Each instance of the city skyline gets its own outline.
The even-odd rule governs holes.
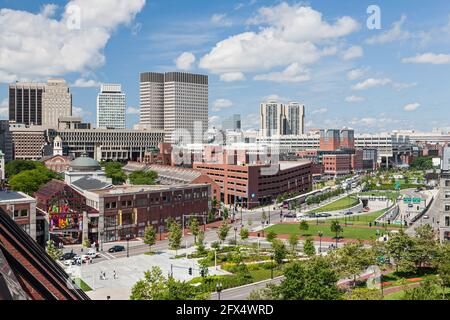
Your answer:
[[[197,2],[198,10],[190,10],[188,15],[184,16],[187,4],[171,1],[128,1],[121,13],[106,22],[98,18],[112,8],[102,8],[99,4],[85,20],[78,33],[90,32],[96,27],[100,28],[98,36],[93,38],[93,43],[68,52],[56,49],[60,42],[36,41],[32,45],[48,51],[42,56],[29,56],[24,48],[16,47],[9,36],[25,40],[29,37],[22,28],[32,23],[39,34],[55,32],[54,41],[71,40],[76,41],[76,35],[60,35],[50,27],[51,22],[64,23],[64,5],[78,5],[83,9],[84,1],[55,1],[55,5],[47,5],[46,0],[31,3],[0,1],[2,34],[6,40],[0,46],[0,51],[7,57],[0,65],[0,111],[2,118],[7,119],[7,85],[16,80],[46,81],[50,77],[63,77],[69,84],[73,97],[73,113],[94,124],[96,118],[95,105],[100,83],[121,83],[127,95],[127,128],[139,122],[139,74],[148,70],[159,72],[183,71],[208,75],[210,79],[209,119],[211,127],[221,125],[221,119],[236,113],[242,114],[243,130],[259,128],[258,110],[261,102],[272,98],[281,102],[298,101],[306,106],[306,129],[351,127],[360,132],[378,132],[396,129],[413,129],[430,132],[433,128],[447,128],[446,119],[448,94],[445,89],[446,69],[450,61],[447,39],[436,35],[450,33],[449,21],[450,7],[445,1],[438,1],[431,7],[426,8],[404,1],[378,3],[381,10],[381,30],[369,30],[366,26],[368,1],[349,1],[344,4],[328,4],[324,1],[311,1],[309,6],[302,6],[294,1],[230,1],[226,3]],[[11,55],[18,48],[25,53],[19,59]],[[20,28],[13,22],[20,18],[23,24]],[[278,54],[271,56],[263,52],[274,52]],[[317,30],[309,33],[301,30]]]

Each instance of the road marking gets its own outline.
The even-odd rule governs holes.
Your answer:
[[[108,260],[115,259],[116,259],[116,257],[107,252],[105,252],[101,253],[102,256]]]

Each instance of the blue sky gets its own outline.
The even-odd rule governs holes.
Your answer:
[[[139,95],[139,73],[145,71],[165,71],[182,70],[208,74],[210,78],[210,119],[212,125],[220,124],[221,118],[241,112],[245,129],[258,128],[259,102],[271,98],[305,103],[307,112],[306,122],[309,128],[353,127],[360,132],[375,132],[396,129],[430,130],[434,128],[449,128],[450,32],[450,4],[447,0],[433,1],[426,5],[420,0],[375,1],[299,1],[193,0],[87,0],[53,1],[0,0],[0,115],[7,118],[7,83],[17,80],[44,80],[52,76],[64,77],[71,85],[76,113],[94,124],[96,97],[99,83],[121,83],[127,95],[127,123],[130,127],[138,121]],[[368,18],[367,7],[375,2],[381,10],[381,30],[369,30],[366,23]],[[74,6],[81,9],[80,29],[67,29],[73,12],[67,9]]]

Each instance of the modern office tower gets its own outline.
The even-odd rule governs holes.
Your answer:
[[[355,137],[354,130],[348,129],[342,129],[340,135],[340,139],[341,139],[340,143],[340,147],[343,149],[355,149]]]
[[[28,125],[42,125],[42,107],[43,93],[45,89],[45,84],[41,83],[23,83],[17,82],[9,85],[9,120],[18,123]]]
[[[292,102],[285,106],[285,114],[286,118],[284,134],[289,135],[300,135],[305,133],[304,127],[305,115],[305,106],[296,102]]]
[[[341,143],[340,130],[332,129],[325,129],[320,131],[320,150],[325,151],[335,151],[339,149],[340,149]]]
[[[285,109],[284,105],[275,101],[269,101],[269,102],[261,104],[260,109],[260,123],[261,135],[268,137],[276,135],[284,135]]]
[[[148,126],[149,128],[159,130],[164,129],[164,74],[160,73],[153,73],[149,72],[140,74],[140,124]]]
[[[46,85],[45,84],[45,89],[42,95],[42,125],[52,128],[58,128],[58,118],[63,117],[72,116],[72,96],[69,90],[69,88],[65,80],[61,79],[49,79]]]
[[[208,128],[208,76],[204,75],[176,72],[164,73],[166,74],[150,73],[142,73],[140,86],[141,90],[141,125],[148,126],[152,129],[164,129],[167,133],[167,140],[170,142],[178,142],[178,139],[172,134],[177,131],[176,136],[182,136],[182,131],[189,133],[192,142],[202,142],[204,134]]]
[[[97,98],[97,128],[112,129],[125,129],[125,116],[126,100],[120,84],[102,84],[100,91]]]
[[[239,114],[234,114],[234,115],[225,119],[222,123],[222,130],[226,130],[235,131],[241,130],[241,115]]]
[[[178,137],[182,135],[180,131],[184,131],[190,135],[193,143],[199,143],[203,142],[204,136],[208,129],[208,76],[204,75],[175,72],[165,73],[164,100],[164,128],[167,132],[169,142],[177,143],[179,141]],[[175,130],[179,132],[174,135]]]

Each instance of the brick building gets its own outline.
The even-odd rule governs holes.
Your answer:
[[[298,192],[303,193],[308,191],[312,188],[311,162],[307,161],[300,161],[298,162],[281,162],[277,165],[261,164],[246,164],[210,163],[194,163],[194,168],[202,170],[220,186],[220,201],[226,204],[232,204],[241,203],[246,207],[251,208],[261,204],[266,204],[270,203],[279,195],[288,192]]]

